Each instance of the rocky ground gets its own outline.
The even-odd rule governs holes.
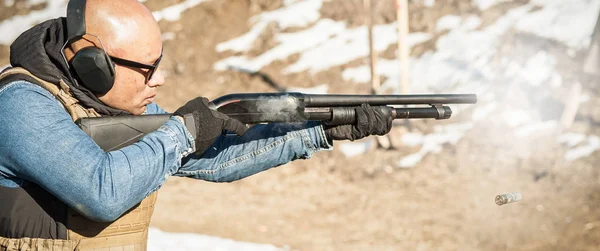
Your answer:
[[[445,144],[439,153],[427,155],[416,167],[400,169],[396,164],[400,157],[416,152],[420,148],[400,144],[393,150],[371,148],[366,154],[348,158],[339,150],[318,153],[312,159],[291,163],[236,182],[220,184],[181,178],[170,178],[161,190],[152,225],[166,231],[199,233],[252,242],[269,243],[292,250],[598,250],[600,246],[600,218],[599,171],[600,155],[596,152],[587,157],[568,162],[564,157],[567,149],[555,139],[562,133],[555,130],[536,130],[523,137],[514,134],[492,115],[478,121],[457,144]],[[220,53],[215,51],[216,44],[238,37],[250,29],[249,18],[259,13],[280,8],[284,3],[279,0],[213,0],[201,4],[183,13],[179,21],[160,21],[163,32],[173,37],[164,41],[165,50],[162,67],[168,76],[168,82],[160,92],[157,102],[167,110],[173,110],[195,96],[201,95],[213,98],[232,92],[263,92],[275,90],[258,77],[235,71],[214,71],[215,62],[237,53],[231,51]],[[539,92],[546,102],[527,93],[512,92],[504,85],[495,83],[491,88],[498,92],[500,110],[512,108],[515,104],[508,103],[514,95],[523,95],[527,104],[543,102],[560,106],[562,96],[578,81],[589,98],[581,107],[570,131],[598,136],[600,116],[595,109],[600,102],[599,89],[590,76],[582,76],[579,69],[585,55],[582,51],[570,51],[562,44],[530,35],[515,33],[506,35],[503,47],[509,57],[526,56],[528,46],[548,47],[559,60],[558,67],[564,83],[563,87],[546,92]],[[421,0],[410,3],[410,32],[432,32],[435,38],[412,48],[411,55],[416,57],[428,51],[434,51],[436,40],[443,32],[434,32],[437,20],[444,15],[477,15],[482,19],[481,30],[509,11],[528,2],[524,0],[507,1],[482,11],[467,0],[437,0],[433,6],[425,6]],[[329,83],[329,93],[368,93],[369,85],[352,84],[342,78],[343,69],[368,63],[368,58],[363,58],[314,74],[307,71],[283,75],[280,70],[299,59],[296,54],[286,59],[277,61],[260,70],[285,87],[311,87],[324,83]],[[364,25],[361,0],[334,0],[324,3],[320,12],[322,17],[340,21],[345,19],[349,28]],[[432,131],[433,125],[450,123],[443,121],[414,121],[408,126],[399,123],[391,136],[398,138],[411,130]],[[395,18],[394,0],[376,1],[376,24],[391,23]],[[269,27],[247,55],[257,55],[277,45],[272,34],[278,27]],[[515,191],[523,193],[523,201],[498,207],[493,198],[498,194]],[[42,6],[24,7],[23,1],[16,0],[12,7],[0,9],[0,19],[23,13]],[[174,0],[147,0],[146,5],[154,11],[182,1]],[[472,119],[473,108],[467,108],[451,120],[467,122]],[[0,46],[0,66],[8,62],[8,46]],[[380,55],[384,58],[394,59],[395,47],[391,46]],[[541,111],[537,115],[545,118],[545,112]]]

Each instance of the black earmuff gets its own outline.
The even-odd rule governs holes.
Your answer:
[[[101,95],[105,94],[112,88],[114,81],[114,65],[101,49],[96,47],[87,47],[80,50],[73,58],[71,62],[71,66],[84,86],[94,93]]]
[[[70,66],[78,79],[79,84],[85,87],[97,95],[103,95],[112,89],[114,82],[114,64],[110,59],[104,48],[92,47],[87,47],[78,51],[71,60]],[[85,23],[85,0],[70,0],[67,7],[67,32],[68,34],[67,43],[86,34]],[[99,40],[101,39],[96,36]],[[100,41],[102,47],[102,42]]]

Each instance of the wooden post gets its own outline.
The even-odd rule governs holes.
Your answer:
[[[567,94],[565,102],[565,107],[560,119],[560,132],[569,129],[572,125],[574,121],[577,114],[578,109],[582,94],[582,89],[581,84],[577,82],[570,89]]]
[[[363,0],[364,9],[365,17],[365,22],[367,26],[368,32],[369,48],[370,60],[370,64],[371,82],[372,86],[371,93],[376,95],[379,91],[380,83],[379,77],[376,70],[377,64],[377,60],[378,54],[374,47],[373,30],[373,21],[374,11],[371,4],[371,0]]]
[[[408,5],[407,0],[396,0],[397,15],[398,35],[398,58],[401,62],[400,69],[400,89],[402,94],[408,94],[410,91],[410,86],[409,79],[410,75],[409,64],[409,59],[410,53],[407,41],[409,30]]]
[[[372,86],[371,90],[371,94],[379,94],[380,84],[380,79],[377,73],[377,64],[378,54],[374,47],[373,28],[373,20],[375,11],[372,5],[370,0],[363,0],[364,9],[365,17],[365,22],[367,26],[368,32],[370,63],[371,82]],[[377,146],[385,149],[389,149],[393,147],[389,138],[389,134],[384,136],[376,137]]]

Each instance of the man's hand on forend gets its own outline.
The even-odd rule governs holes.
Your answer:
[[[362,104],[361,106],[355,108],[356,118],[356,124],[350,125],[343,125],[333,126],[323,125],[327,139],[330,141],[335,140],[350,140],[352,141],[366,137],[370,135],[385,135],[391,130],[392,124],[392,117],[383,113],[380,109],[373,108],[368,104]]]

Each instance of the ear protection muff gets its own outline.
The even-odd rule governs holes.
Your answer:
[[[73,57],[69,65],[78,78],[80,84],[92,92],[97,95],[103,95],[113,88],[115,71],[114,64],[110,59],[104,48],[92,47],[87,47],[78,51]],[[68,35],[66,45],[76,39],[86,34],[85,23],[85,0],[70,0],[67,7],[67,33]],[[103,47],[99,37],[95,36],[99,40],[102,47]]]
[[[112,88],[114,81],[114,65],[106,55],[101,48],[93,47],[87,47],[80,50],[73,58],[71,62],[71,66],[81,82],[81,84],[94,93],[101,95],[105,94]]]

